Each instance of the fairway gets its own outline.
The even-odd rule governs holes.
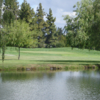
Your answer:
[[[91,64],[100,64],[100,51],[92,50],[90,51],[86,49],[81,50],[83,49],[74,48],[73,51],[70,47],[60,48],[21,48],[21,56],[19,61],[18,58],[18,51],[14,48],[8,47],[6,50],[5,59],[4,64],[8,66],[12,66],[23,65],[25,66],[33,64],[59,64],[70,65],[74,65]],[[2,65],[2,61],[0,61],[0,65]],[[1,59],[1,54],[0,57]]]

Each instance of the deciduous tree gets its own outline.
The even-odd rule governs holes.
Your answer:
[[[71,46],[75,46],[80,45],[84,47],[86,43],[87,40],[88,42],[88,47],[90,43],[90,42],[91,26],[94,18],[93,9],[93,0],[81,0],[79,3],[78,1],[76,5],[74,5],[74,6],[76,10],[75,9],[76,15],[77,16],[73,17],[67,15],[65,18],[67,24],[66,26],[66,30],[68,31],[67,35],[70,40],[70,42]]]
[[[14,23],[12,23],[9,27],[9,41],[13,46],[18,47],[18,53],[19,51],[18,58],[19,60],[20,58],[20,48],[25,46],[30,47],[31,47],[36,44],[37,39],[34,39],[33,41],[33,35],[34,35],[36,34],[32,31],[30,31],[29,23],[28,25],[26,22],[22,21],[14,21]]]

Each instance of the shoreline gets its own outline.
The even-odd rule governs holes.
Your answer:
[[[75,69],[79,70],[77,69],[83,69],[81,70],[88,69],[100,69],[100,65],[98,64],[94,65],[90,64],[80,65],[72,65],[58,64],[29,64],[25,66],[25,65],[10,66],[8,66],[4,64],[4,65],[0,67],[0,71],[32,71],[41,70],[39,71],[44,70],[64,70]]]

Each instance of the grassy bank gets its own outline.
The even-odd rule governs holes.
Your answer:
[[[93,65],[100,64],[100,51],[92,50],[90,51],[86,49],[82,50],[77,48],[74,48],[73,51],[70,47],[64,48],[21,48],[21,56],[19,61],[18,58],[18,54],[17,50],[14,49],[16,48],[12,48],[8,47],[6,51],[5,60],[3,65],[1,60],[0,63],[0,69],[5,68],[12,69],[23,68],[21,67],[25,68],[30,67],[32,68],[37,67],[42,68],[46,67],[45,68],[53,66],[59,66],[63,68],[65,68],[67,66],[79,66],[83,67],[81,66]],[[0,57],[1,59],[1,54]]]

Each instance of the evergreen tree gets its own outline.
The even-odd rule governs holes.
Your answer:
[[[34,14],[34,11],[26,1],[27,0],[23,0],[25,1],[22,3],[20,12],[19,17],[22,21],[23,19],[28,23],[31,21],[34,16],[35,12]]]
[[[12,11],[6,10],[5,11],[3,15],[4,23],[7,24],[11,24],[11,21],[12,23],[15,19],[14,14]]]
[[[52,10],[50,8],[49,11],[49,15],[48,13],[46,19],[47,17],[47,21],[46,21],[48,25],[47,37],[46,41],[47,47],[52,47],[50,46],[55,47],[58,41],[56,40],[58,40],[58,36],[56,31],[56,27],[54,23],[56,19],[57,18],[53,18]]]
[[[18,4],[17,0],[5,0],[5,4],[6,10],[8,10],[13,11],[15,18],[17,18],[19,10],[18,7],[19,9],[19,2]]]
[[[10,24],[10,23],[16,19],[17,19],[18,15],[19,9],[18,10],[19,6],[17,0],[5,0],[4,4],[5,6],[3,10],[4,10],[3,18],[5,22],[6,23]]]
[[[42,4],[40,2],[39,7],[38,9],[37,7],[37,11],[35,15],[36,18],[37,28],[36,27],[37,33],[38,43],[38,47],[44,47],[45,41],[45,36],[47,25],[47,24],[44,20],[45,13],[43,7],[42,9]]]

